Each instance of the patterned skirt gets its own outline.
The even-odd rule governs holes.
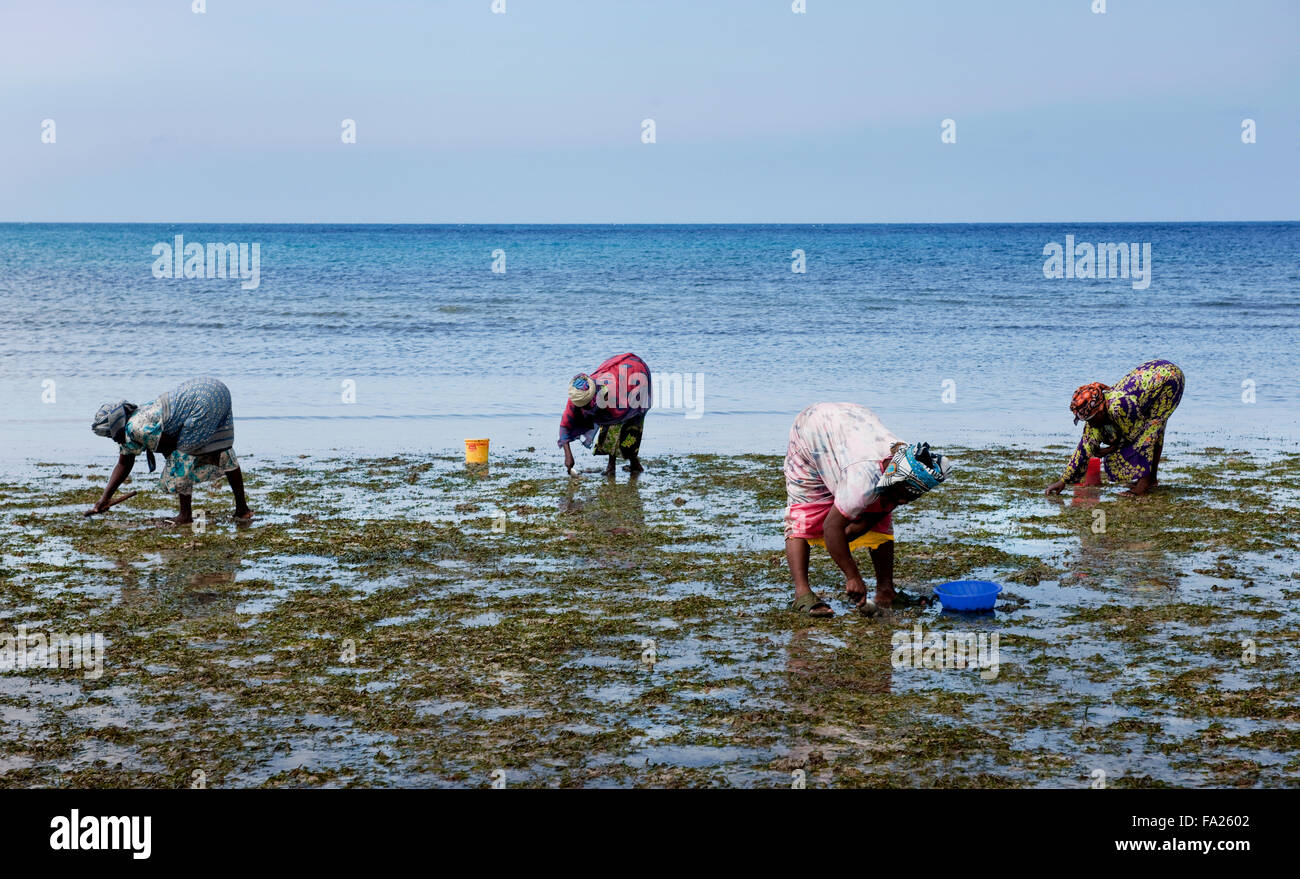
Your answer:
[[[593,449],[593,454],[630,459],[638,455],[642,439],[645,416],[644,413],[620,424],[610,425],[601,427]]]
[[[169,454],[164,466],[161,468],[160,487],[171,494],[191,495],[196,484],[221,478],[226,473],[240,468],[240,466],[232,448],[223,451],[195,455],[177,450]]]

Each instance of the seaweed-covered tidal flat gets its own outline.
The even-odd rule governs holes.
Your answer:
[[[447,456],[244,458],[255,523],[235,525],[225,483],[195,495],[203,529],[159,526],[172,501],[137,472],[138,497],[97,518],[81,517],[102,487],[109,465],[41,464],[36,475],[0,485],[0,648],[18,632],[102,635],[102,667],[0,669],[0,784],[11,787],[473,786],[1016,787],[1292,786],[1300,785],[1300,567],[1300,457],[1170,446],[1151,497],[1121,498],[1116,488],[1055,499],[1042,496],[1068,450],[956,449],[953,481],[896,514],[898,586],[919,594],[948,579],[995,579],[1005,586],[995,613],[969,617],[926,607],[866,619],[843,602],[841,577],[823,550],[813,549],[813,583],[838,611],[834,620],[814,620],[785,611],[791,592],[779,528],[784,492],[779,455],[649,457],[641,479],[606,481],[590,458],[571,480],[549,448],[496,460],[484,471]],[[975,643],[989,645],[982,666],[957,668],[940,653],[900,655],[899,644]]]

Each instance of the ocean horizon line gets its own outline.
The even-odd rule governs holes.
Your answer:
[[[233,226],[352,227],[404,227],[437,228],[497,227],[502,226],[552,228],[612,228],[711,227],[910,227],[961,226],[987,227],[1065,225],[1093,226],[1134,225],[1159,226],[1218,226],[1291,225],[1300,224],[1300,218],[1287,219],[1217,220],[1212,219],[1184,220],[1155,219],[1137,220],[1060,219],[1056,220],[983,220],[791,221],[710,221],[666,222],[647,221],[551,222],[522,221],[332,221],[252,220],[37,220],[0,220],[0,226],[164,226],[168,225]]]

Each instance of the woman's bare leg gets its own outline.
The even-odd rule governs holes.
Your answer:
[[[813,586],[809,586],[809,543],[801,537],[786,537],[785,542],[785,561],[790,565],[790,576],[794,576],[794,597],[799,598],[813,594]],[[835,612],[827,606],[809,612],[809,616],[835,616]]]
[[[808,579],[810,552],[808,540],[789,536],[786,540],[786,552],[788,565],[795,583],[795,597],[799,597],[812,591]]]
[[[241,469],[237,468],[226,473],[227,478],[234,496],[236,506],[234,517],[240,520],[247,520],[252,518],[252,510],[247,506]]]
[[[896,593],[893,579],[894,557],[894,541],[890,540],[869,551],[875,572],[877,587],[874,602],[878,607],[887,608],[891,605]]]
[[[177,516],[167,520],[173,524],[179,525],[183,525],[192,523],[192,495],[188,494],[177,494],[179,511]]]
[[[786,552],[788,565],[795,583],[795,599],[812,593],[808,578],[809,569],[810,549],[808,540],[789,536],[786,540]],[[809,612],[810,617],[832,617],[834,613],[829,606],[821,606]]]

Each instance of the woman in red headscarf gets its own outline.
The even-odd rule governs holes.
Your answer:
[[[1081,420],[1086,422],[1083,434],[1062,478],[1047,488],[1048,495],[1059,493],[1067,484],[1080,482],[1091,456],[1101,458],[1109,480],[1130,483],[1129,494],[1143,495],[1158,483],[1157,472],[1162,452],[1165,426],[1181,400],[1185,384],[1183,371],[1169,360],[1151,360],[1127,373],[1114,388],[1101,383],[1090,383],[1077,389],[1070,405],[1076,424]]]
[[[644,361],[635,354],[627,353],[608,358],[591,374],[580,373],[573,378],[568,389],[569,399],[562,414],[558,443],[563,450],[566,469],[572,474],[575,462],[570,443],[577,439],[590,449],[595,442],[594,454],[609,456],[605,474],[613,476],[619,456],[627,460],[629,472],[637,474],[643,470],[639,456],[645,416],[651,406],[652,389],[650,372]]]

